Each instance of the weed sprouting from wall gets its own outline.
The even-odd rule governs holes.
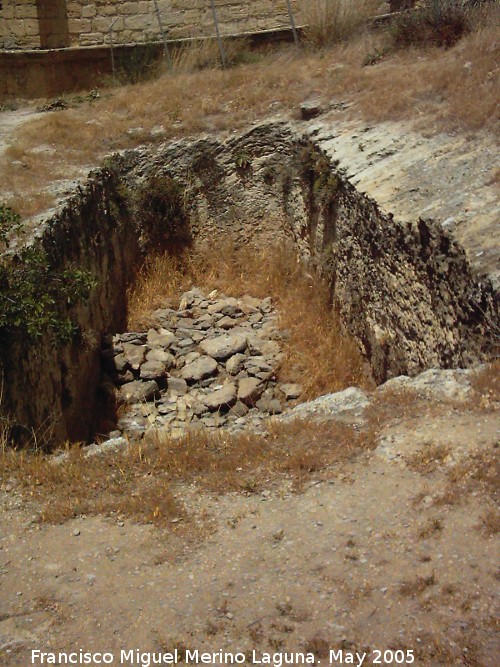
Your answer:
[[[76,335],[77,330],[68,312],[68,308],[87,298],[95,283],[90,273],[79,268],[68,268],[56,271],[50,264],[49,258],[42,248],[28,247],[11,259],[4,259],[0,264],[0,333],[17,331],[35,340],[48,333],[57,343],[67,343]]]
[[[143,231],[143,240],[147,246],[151,246],[157,250],[168,246],[183,245],[189,242],[190,238],[188,219],[186,214],[183,190],[176,181],[167,175],[157,175],[147,180],[139,189],[133,198]]]
[[[430,0],[412,11],[402,12],[391,22],[391,32],[395,46],[405,48],[409,46],[427,44],[442,47],[451,47],[465,34],[471,31],[473,26],[471,8],[465,3],[454,0]]]
[[[7,246],[9,245],[9,238],[11,234],[19,232],[22,226],[20,215],[12,208],[4,204],[0,203],[0,249],[2,245]]]

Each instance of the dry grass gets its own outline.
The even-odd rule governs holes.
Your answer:
[[[364,412],[367,422],[373,429],[380,430],[384,424],[393,423],[400,421],[409,421],[413,419],[421,419],[424,415],[430,418],[438,416],[446,412],[449,408],[451,402],[433,402],[413,389],[405,388],[403,389],[389,389],[375,393],[372,398],[371,402]]]
[[[479,528],[483,531],[488,535],[497,535],[500,531],[500,512],[498,508],[490,508],[484,512],[481,521]]]
[[[425,524],[420,527],[417,534],[420,539],[426,539],[441,532],[443,529],[442,521],[436,517],[432,519],[428,519]]]
[[[500,14],[500,8],[494,6],[489,9],[489,20],[480,25],[451,49],[425,48],[389,53],[376,66],[363,67],[370,55],[390,47],[390,36],[380,32],[363,34],[319,53],[310,53],[285,47],[264,57],[257,63],[248,63],[224,70],[218,68],[191,72],[179,71],[167,74],[154,81],[116,89],[76,109],[54,112],[24,125],[16,134],[9,148],[0,175],[0,189],[12,197],[22,194],[19,209],[23,215],[29,215],[46,206],[51,193],[47,186],[50,181],[73,176],[83,167],[97,164],[103,156],[116,149],[132,147],[138,143],[159,141],[149,133],[160,124],[164,127],[163,140],[205,131],[232,130],[269,115],[271,110],[281,109],[285,116],[295,115],[297,107],[307,96],[347,99],[353,102],[350,112],[373,121],[417,119],[426,130],[450,129],[461,127],[471,130],[498,129],[499,76],[499,48],[495,24]],[[198,55],[183,54],[178,69],[183,70],[190,59],[196,63]],[[135,132],[128,132],[132,128],[142,128]]]
[[[273,424],[264,434],[246,433],[234,437],[226,433],[193,432],[180,439],[173,439],[157,431],[140,444],[131,445],[119,452],[85,458],[81,450],[73,447],[66,460],[58,464],[43,454],[4,450],[0,455],[0,481],[16,477],[19,487],[26,497],[40,504],[40,521],[57,523],[82,515],[115,514],[158,525],[167,525],[175,519],[185,518],[185,512],[173,493],[184,482],[215,493],[240,492],[251,493],[260,490],[271,481],[284,478],[291,479],[296,490],[300,490],[308,479],[335,464],[349,459],[358,452],[373,445],[351,427],[343,424],[312,424],[296,422],[291,424]]]
[[[410,469],[423,475],[429,474],[442,467],[443,463],[450,454],[450,448],[445,445],[438,445],[431,443],[424,445],[419,451],[405,458],[406,463]]]
[[[283,343],[285,357],[280,370],[280,380],[299,382],[304,387],[303,399],[307,399],[355,385],[366,386],[370,384],[365,372],[363,359],[354,341],[342,333],[339,322],[330,305],[328,286],[318,277],[309,275],[297,260],[293,252],[284,247],[269,248],[259,252],[252,248],[234,249],[231,245],[225,247],[192,253],[187,256],[162,255],[154,258],[144,267],[129,298],[129,329],[145,328],[149,325],[152,311],[168,304],[177,307],[181,294],[195,285],[208,292],[215,289],[232,296],[241,296],[247,293],[259,298],[271,297],[280,314],[280,328],[290,332],[290,338]]]
[[[304,34],[306,42],[316,48],[323,48],[350,37],[367,27],[369,18],[373,15],[374,11],[380,3],[376,0],[299,0],[299,9],[302,20],[305,25]]]
[[[436,580],[434,574],[432,574],[426,577],[422,576],[417,576],[414,580],[410,581],[403,582],[400,586],[399,590],[402,595],[410,597],[414,597],[420,595],[430,587],[434,586],[436,584]]]
[[[496,447],[474,454],[456,464],[447,471],[447,483],[443,492],[434,501],[434,505],[452,505],[465,502],[471,493],[478,494],[490,498],[493,502],[498,503],[498,491],[500,487],[500,462]]]
[[[495,360],[487,365],[473,377],[471,382],[473,393],[471,397],[471,403],[476,410],[479,407],[484,410],[496,410],[500,401],[500,360]]]
[[[190,73],[209,68],[217,68],[221,67],[221,57],[219,47],[217,41],[213,39],[199,39],[188,43],[175,51],[172,56],[172,68],[174,73]],[[258,59],[258,55],[252,56],[247,39],[229,40],[224,38],[222,42],[225,61],[227,66],[233,66],[247,60]]]
[[[82,515],[92,515],[116,513],[161,525],[173,517],[180,517],[182,513],[170,490],[167,481],[162,477],[150,478],[141,467],[129,456],[96,457],[92,460],[84,458],[80,449],[72,447],[68,460],[58,466],[41,453],[5,451],[2,457],[2,469],[0,476],[12,475],[16,477],[23,492],[31,499],[41,503],[40,521],[57,523]]]

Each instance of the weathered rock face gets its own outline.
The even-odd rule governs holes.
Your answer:
[[[15,332],[5,336],[2,353],[5,387],[3,408],[18,423],[35,429],[53,419],[56,439],[85,439],[93,435],[98,410],[107,400],[98,388],[101,339],[104,334],[123,330],[126,290],[134,276],[134,269],[143,254],[170,235],[173,220],[164,217],[147,227],[133,194],[154,179],[171,179],[184,194],[187,211],[181,242],[204,247],[223,237],[239,243],[260,245],[287,239],[294,243],[302,257],[318,266],[331,283],[332,300],[345,326],[362,346],[379,382],[400,374],[413,375],[426,368],[464,366],[487,355],[491,344],[491,323],[497,321],[498,304],[489,280],[475,275],[462,248],[438,224],[420,220],[402,223],[379,210],[376,203],[358,192],[312,140],[301,139],[286,123],[261,125],[242,135],[223,141],[213,137],[173,142],[154,153],[144,149],[128,152],[111,160],[111,166],[92,176],[88,184],[48,222],[40,238],[57,268],[73,265],[90,270],[98,283],[87,302],[71,310],[81,336],[71,345],[55,348],[47,337],[34,348]],[[170,330],[170,313],[158,316],[158,329],[120,342],[139,346],[131,360],[131,348],[122,348],[115,358],[122,382],[185,382],[188,390],[194,377],[171,377],[173,334],[180,348],[191,351],[191,343],[204,341],[203,332],[213,325],[207,319],[196,332],[198,340],[192,339],[192,318],[184,317],[175,333]],[[262,381],[272,371],[254,360],[280,351],[276,340],[262,340],[249,331],[244,350],[240,342],[213,356],[206,349],[192,352],[226,364],[228,379],[238,377],[241,354],[250,354]],[[240,334],[236,306],[229,298],[206,314],[217,315],[222,337],[234,341]],[[257,324],[267,312],[247,299],[245,308]],[[279,412],[279,407],[264,393],[256,402]],[[184,307],[188,309],[199,297],[196,293],[185,295]],[[241,412],[250,407],[242,399],[229,408]],[[26,393],[26,386],[36,387],[40,390]]]
[[[101,385],[104,391],[111,391],[114,399],[128,407],[116,424],[118,430],[130,437],[140,437],[147,431],[167,429],[179,434],[189,428],[224,428],[235,431],[248,427],[257,428],[264,418],[285,411],[302,393],[302,386],[277,382],[277,374],[282,356],[279,342],[281,334],[277,326],[277,314],[268,299],[252,299],[249,307],[250,297],[228,298],[213,291],[208,296],[196,287],[182,296],[179,310],[166,308],[156,311],[156,317],[163,326],[160,330],[150,329],[147,333],[131,332],[109,338],[101,353],[104,372]],[[228,335],[223,325],[224,311],[231,308],[235,333]],[[271,351],[265,355],[250,345],[273,343]],[[167,371],[163,363],[147,361],[165,356],[172,360]]]

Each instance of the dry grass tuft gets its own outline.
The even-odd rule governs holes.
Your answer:
[[[500,401],[500,360],[496,360],[487,365],[473,377],[471,382],[473,393],[471,401],[475,408],[480,407],[487,410],[496,410]]]
[[[292,251],[285,247],[269,248],[259,252],[252,248],[236,249],[230,246],[191,253],[185,256],[162,255],[152,258],[143,269],[129,297],[129,330],[144,328],[151,324],[151,312],[168,304],[176,307],[182,293],[195,285],[207,291],[215,289],[232,296],[241,296],[246,293],[259,298],[271,296],[280,314],[280,328],[290,332],[290,338],[283,343],[285,357],[280,372],[280,379],[288,381],[298,381],[304,388],[303,398],[307,399],[355,385],[367,386],[368,382],[364,368],[363,359],[355,343],[341,331],[340,323],[331,308],[328,286],[318,277],[307,273]]]
[[[445,404],[431,403],[427,398],[416,391],[408,388],[400,389],[392,389],[376,392],[372,397],[371,403],[366,409],[364,413],[366,419],[368,423],[373,429],[380,430],[384,424],[392,423],[398,420],[408,420],[421,418],[424,414],[430,417],[442,414],[448,406]]]
[[[139,444],[132,444],[118,452],[85,458],[81,449],[73,447],[65,460],[57,464],[44,454],[4,450],[0,455],[0,481],[15,477],[21,493],[40,504],[40,521],[58,523],[82,515],[114,514],[157,525],[168,525],[174,519],[185,518],[185,512],[173,493],[182,484],[194,484],[201,489],[217,493],[237,492],[252,493],[260,490],[272,480],[290,479],[295,489],[300,491],[308,479],[333,465],[345,461],[371,445],[350,426],[335,423],[321,424],[296,422],[289,424],[275,423],[263,434],[248,433],[232,436],[224,432],[214,434],[204,431],[188,433],[184,438],[173,439],[159,431],[151,434]]]
[[[209,68],[217,68],[221,67],[221,59],[219,47],[216,39],[199,39],[191,41],[174,52],[172,58],[172,70],[174,74],[183,73],[191,73]],[[223,39],[222,42],[226,66],[233,66],[242,62],[248,59],[258,59],[257,55],[251,53],[248,40],[244,39],[233,40]]]
[[[447,445],[428,443],[430,444],[424,445],[419,451],[405,458],[408,467],[413,471],[418,472],[423,475],[431,473],[440,468],[450,453],[450,449]]]
[[[491,498],[494,502],[498,502],[498,490],[500,486],[500,462],[497,452],[497,448],[490,448],[486,450],[472,455],[466,459],[457,463],[447,471],[447,484],[445,490],[434,501],[434,505],[452,505],[466,501],[469,494],[473,493],[482,495]]]
[[[434,573],[426,577],[420,575],[412,581],[407,581],[402,583],[399,588],[400,593],[405,596],[414,597],[419,595],[428,589],[436,584],[436,579]]]
[[[441,520],[437,518],[429,519],[425,524],[420,527],[417,534],[420,539],[427,539],[430,537],[439,533],[443,530],[443,525]]]
[[[490,508],[483,514],[480,526],[478,527],[488,535],[497,535],[500,531],[500,512],[498,508]]]
[[[337,42],[347,39],[367,26],[369,18],[373,15],[375,6],[381,4],[377,1],[365,0],[300,0],[299,7],[301,17],[305,25],[304,36],[307,43],[315,48],[323,48],[328,47]]]
[[[415,10],[398,13],[391,23],[391,30],[395,44],[399,47],[407,47],[411,45],[431,44],[439,46],[450,47],[460,39],[463,35],[472,29],[472,12],[466,4],[455,0],[428,0]]]
[[[128,453],[120,456],[98,456],[91,459],[84,459],[81,449],[73,446],[66,461],[57,465],[47,456],[40,453],[5,451],[1,457],[2,467],[0,477],[13,476],[19,481],[19,488],[31,499],[41,503],[40,520],[44,522],[59,523],[78,516],[116,513],[146,522],[162,525],[172,518],[182,516],[182,511],[173,496],[166,480],[160,476],[151,478],[140,464],[140,453],[134,458]]]

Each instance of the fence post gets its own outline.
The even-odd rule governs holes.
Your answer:
[[[169,51],[166,37],[162,22],[161,16],[158,5],[157,0],[154,0],[155,9],[156,13],[163,44],[164,57],[167,63],[168,68],[172,70],[172,62]]]
[[[296,46],[299,47],[299,43],[298,34],[296,28],[295,20],[291,4],[291,0],[286,0],[287,2],[287,6],[291,25],[294,41]]]
[[[226,62],[225,55],[221,38],[219,28],[219,24],[215,5],[213,0],[211,0],[211,4],[216,33],[220,54],[223,69],[226,68]]]
[[[109,31],[109,35],[110,47],[111,57],[112,75],[115,86],[117,82],[116,78],[115,63],[114,59],[113,40],[112,31],[113,33],[113,26],[117,20],[117,18],[115,18],[110,25],[108,31]]]

